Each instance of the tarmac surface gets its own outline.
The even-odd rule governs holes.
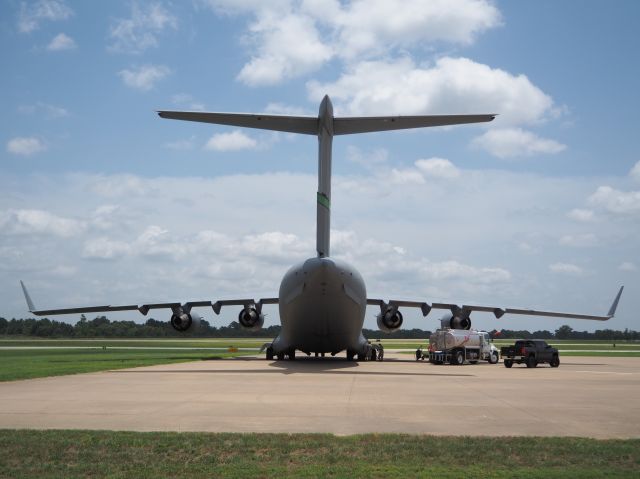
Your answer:
[[[516,365],[511,369],[486,363],[458,366],[438,366],[416,361],[407,354],[388,354],[383,362],[351,362],[336,358],[299,358],[294,361],[266,361],[260,358],[240,358],[195,362],[0,383],[0,428],[75,429],[99,429],[149,431],[274,432],[326,432],[340,435],[385,432],[443,435],[534,436],[574,436],[600,438],[640,438],[640,358],[596,357],[564,357],[558,370],[545,366],[532,369]]]

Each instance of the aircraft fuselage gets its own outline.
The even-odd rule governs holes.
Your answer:
[[[272,346],[275,353],[286,352],[295,349],[308,353],[335,353],[346,350],[353,354],[364,353],[368,344],[362,333],[367,299],[365,283],[361,275],[355,268],[343,261],[328,257],[314,257],[297,264],[290,268],[284,276],[279,289],[279,306],[282,331]]]

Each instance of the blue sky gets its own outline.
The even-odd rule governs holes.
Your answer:
[[[617,318],[608,323],[566,322],[577,329],[640,327],[633,312],[638,308],[640,208],[639,99],[637,92],[640,3],[634,1],[496,2],[480,0],[440,1],[267,1],[195,0],[191,2],[77,2],[57,0],[6,1],[0,7],[1,102],[0,205],[0,314],[11,318],[27,315],[16,280],[25,279],[39,305],[60,306],[276,295],[281,277],[292,263],[314,254],[316,143],[314,138],[161,120],[153,113],[158,109],[180,109],[315,114],[323,94],[331,94],[337,115],[500,113],[497,121],[487,125],[339,137],[334,143],[333,252],[361,270],[371,296],[604,313],[620,283],[627,287]],[[475,324],[485,328],[555,329],[561,322],[527,318],[492,319],[478,314]],[[406,325],[433,329],[436,323],[408,311]],[[216,318],[206,311],[208,321],[226,324],[234,315]],[[267,322],[278,321],[275,308]],[[366,325],[374,325],[372,309]]]

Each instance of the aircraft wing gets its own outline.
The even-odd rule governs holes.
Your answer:
[[[220,300],[213,302],[209,300],[199,301],[191,301],[183,303],[177,302],[155,303],[124,305],[105,305],[81,307],[53,309],[37,309],[34,304],[24,283],[20,281],[21,286],[29,309],[29,312],[37,316],[42,316],[85,313],[104,312],[137,311],[144,315],[153,309],[169,309],[175,313],[190,312],[193,307],[211,307],[216,314],[219,314],[223,306],[238,305],[245,307],[255,307],[259,314],[264,304],[278,304],[279,298],[264,298],[257,300],[252,299]]]
[[[387,302],[381,299],[367,299],[367,304],[379,306],[383,315],[391,307],[394,313],[401,307],[413,307],[421,309],[423,316],[427,316],[432,309],[438,309],[449,310],[453,316],[464,318],[468,318],[471,312],[476,311],[493,313],[497,319],[506,314],[512,314],[532,316],[541,316],[562,318],[606,321],[614,317],[624,286],[621,286],[609,310],[606,315],[595,315],[526,309],[496,307],[492,306],[463,305],[459,305],[448,303],[432,303],[412,301],[391,300]]]

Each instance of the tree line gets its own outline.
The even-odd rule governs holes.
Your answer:
[[[270,326],[257,331],[247,331],[236,321],[232,321],[228,326],[214,327],[203,319],[198,327],[192,327],[185,333],[178,332],[166,321],[160,321],[150,318],[144,323],[137,323],[133,321],[111,321],[105,316],[98,316],[90,321],[84,314],[77,323],[71,324],[46,318],[40,319],[7,319],[0,317],[0,336],[20,336],[46,338],[93,338],[97,337],[114,338],[154,338],[187,337],[227,338],[240,337],[251,338],[276,337],[280,331],[280,325]],[[507,339],[535,339],[633,341],[640,341],[640,332],[626,329],[622,331],[607,329],[592,332],[575,330],[567,325],[562,325],[553,332],[541,330],[531,332],[526,330],[494,330],[490,332],[492,338]],[[432,332],[419,329],[401,329],[390,335],[379,330],[363,329],[365,338],[374,339],[394,338],[401,339],[428,339]]]

